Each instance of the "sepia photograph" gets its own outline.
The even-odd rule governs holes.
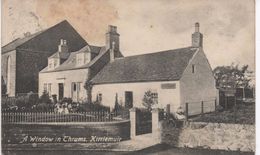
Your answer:
[[[254,155],[256,151],[256,104],[255,25],[255,0],[127,0],[123,1],[117,0],[1,0],[1,153],[5,155],[69,155],[73,154],[114,155],[218,155]]]

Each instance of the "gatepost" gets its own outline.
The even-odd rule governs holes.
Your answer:
[[[130,114],[130,138],[133,139],[136,137],[136,108],[134,107],[130,109],[129,108]]]
[[[154,140],[156,140],[159,144],[161,141],[161,133],[160,129],[159,114],[160,110],[157,108],[156,108],[152,110],[152,134],[154,138]]]

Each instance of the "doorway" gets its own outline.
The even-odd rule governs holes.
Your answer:
[[[64,84],[62,83],[58,83],[59,96],[58,97],[59,100],[62,100],[64,96]]]
[[[131,91],[125,91],[125,108],[128,108],[129,109],[133,107],[133,92]]]

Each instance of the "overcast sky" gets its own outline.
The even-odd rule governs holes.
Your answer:
[[[73,26],[86,40],[89,44],[100,45],[104,45],[105,41],[105,33],[107,29],[107,25],[116,25],[120,34],[120,46],[122,53],[126,56],[153,52],[184,47],[191,45],[191,35],[194,31],[194,22],[200,22],[200,32],[204,34],[204,50],[213,69],[220,65],[229,65],[233,62],[241,64],[248,64],[253,71],[254,68],[254,0],[155,0],[129,0],[125,1],[115,0],[20,0],[2,0],[2,44],[4,45],[14,39],[21,36],[28,31],[32,33],[49,27],[65,19],[69,21]]]

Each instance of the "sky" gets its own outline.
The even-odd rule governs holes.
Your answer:
[[[89,44],[98,45],[105,45],[105,35],[108,25],[116,25],[120,36],[120,48],[124,56],[134,55],[154,52],[191,46],[191,35],[194,31],[194,22],[200,22],[200,32],[204,35],[203,48],[213,69],[217,66],[229,65],[233,62],[241,65],[248,64],[251,70],[255,71],[255,33],[254,0],[159,0],[127,0],[123,1],[117,0],[2,0],[2,46],[18,37],[22,37],[27,32],[33,33],[47,28],[65,19],[76,29]]]

